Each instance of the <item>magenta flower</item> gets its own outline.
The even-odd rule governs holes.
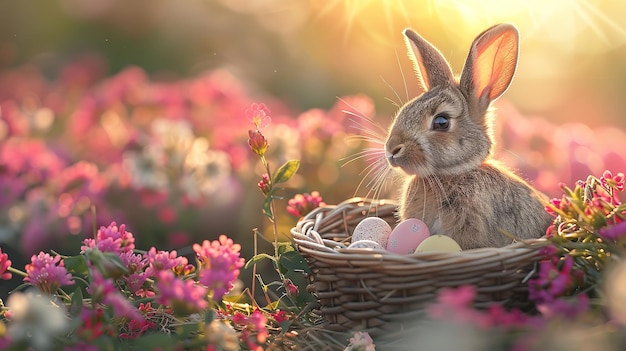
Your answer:
[[[465,285],[457,288],[443,288],[439,290],[437,302],[429,306],[427,310],[430,317],[440,320],[447,320],[462,323],[469,323],[478,325],[482,327],[488,327],[489,323],[488,316],[474,309],[472,305],[476,294],[476,287],[469,285]]]
[[[476,294],[476,287],[469,285],[465,285],[457,288],[444,288],[439,291],[437,302],[428,307],[427,312],[431,317],[439,320],[450,321],[459,323],[476,325],[482,328],[497,327],[514,327],[526,325],[532,320],[517,309],[513,309],[509,311],[505,310],[501,305],[495,304],[491,305],[486,311],[480,311],[474,308],[473,304]],[[537,323],[537,321],[532,322]]]
[[[11,260],[8,259],[8,255],[5,253],[3,253],[1,247],[0,249],[0,280],[7,280],[11,279],[12,275],[11,273],[6,271],[11,267]]]
[[[93,301],[101,303],[111,308],[116,316],[127,318],[131,320],[144,320],[144,318],[136,307],[134,307],[126,297],[122,295],[111,278],[104,278],[98,270],[91,270],[91,283],[87,289],[87,290],[92,296]]]
[[[160,271],[167,270],[171,270],[178,266],[183,265],[187,263],[185,257],[178,257],[176,251],[174,250],[170,252],[164,251],[158,251],[153,247],[147,252],[146,257],[148,264],[148,266],[145,271],[148,276],[156,277]]]
[[[610,226],[604,227],[598,230],[598,234],[603,238],[609,240],[617,241],[626,236],[626,221],[624,221]]]
[[[306,193],[302,194],[298,194],[288,201],[287,211],[294,216],[299,218],[304,216],[316,208],[326,206],[323,200],[318,191],[314,191],[310,194]]]
[[[46,253],[41,252],[37,255],[33,255],[31,258],[31,263],[26,265],[25,268],[27,275],[24,279],[24,281],[36,287],[41,291],[50,294],[52,294],[62,286],[74,285],[74,283],[70,274],[68,273],[60,256],[55,256],[53,257]]]
[[[298,287],[289,279],[285,279],[284,284],[286,290],[288,294],[292,295],[296,295],[298,292]]]
[[[148,278],[148,275],[144,272],[136,272],[121,278],[125,281],[128,286],[129,290],[136,295],[139,296],[145,295],[146,291],[142,288],[144,284]]]
[[[123,224],[118,227],[114,221],[107,227],[101,226],[94,239],[89,238],[84,240],[84,244],[81,248],[81,253],[83,253],[89,249],[96,248],[103,252],[110,252],[119,253],[132,251],[135,247],[134,242],[135,240],[133,234],[125,229],[125,224]]]
[[[157,273],[156,287],[158,292],[156,302],[167,306],[171,306],[176,314],[182,315],[201,311],[208,307],[207,294],[207,290],[205,287],[198,285],[192,280],[184,280],[175,276],[174,273],[168,270],[164,270]]]
[[[214,300],[220,300],[226,293],[232,289],[234,281],[236,280],[244,263],[244,259],[240,257],[240,245],[235,243],[224,235],[220,235],[218,240],[211,242],[207,240],[203,241],[202,246],[194,243],[193,248],[197,255],[200,265],[198,275],[198,281],[212,291]]]
[[[550,318],[558,316],[572,319],[587,311],[589,307],[589,299],[587,295],[582,293],[568,299],[564,298],[559,298],[549,302],[537,304],[537,310],[546,318]]]
[[[258,187],[262,192],[264,195],[268,195],[271,189],[271,183],[268,174],[263,174],[261,180],[257,183]]]
[[[232,321],[236,324],[244,327],[240,334],[240,338],[247,346],[251,350],[260,350],[265,349],[261,347],[266,341],[269,334],[266,326],[267,320],[265,316],[257,308],[251,315],[247,316],[238,311],[233,314]]]
[[[246,117],[256,126],[257,130],[266,126],[271,122],[270,111],[268,107],[263,103],[257,104],[259,103],[254,103],[245,111]]]
[[[555,259],[544,260],[539,263],[539,270],[537,278],[533,279],[528,282],[529,290],[529,298],[538,304],[550,303],[558,297],[562,296],[577,283],[577,279],[579,279],[581,271],[572,269],[574,262],[572,256],[567,255],[563,261]]]
[[[134,272],[142,271],[146,264],[146,260],[142,254],[136,254],[131,251],[127,251],[120,254],[119,256],[122,262],[127,269],[129,274],[136,273]]]
[[[624,173],[619,173],[614,176],[611,171],[605,170],[603,174],[600,179],[603,186],[611,189],[615,189],[619,191],[624,191],[624,186],[625,178]]]

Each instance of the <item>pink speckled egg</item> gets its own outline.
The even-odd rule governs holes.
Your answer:
[[[389,224],[384,220],[378,217],[367,217],[357,224],[354,230],[351,242],[355,242],[365,240],[370,240],[379,244],[384,249],[387,245],[387,240],[392,230]]]
[[[462,250],[458,243],[453,239],[448,236],[442,235],[434,235],[427,238],[419,245],[415,251],[415,253],[424,252],[431,252],[435,251],[440,252],[461,252]]]
[[[378,243],[374,241],[370,240],[359,240],[354,242],[353,242],[347,247],[350,248],[367,248],[383,250],[385,249]]]
[[[421,220],[412,218],[401,222],[394,228],[389,237],[386,248],[388,251],[399,254],[413,254],[420,243],[430,236],[429,230],[425,223]]]

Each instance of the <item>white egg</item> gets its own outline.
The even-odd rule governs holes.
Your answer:
[[[384,248],[378,243],[374,241],[370,240],[360,240],[353,242],[347,247],[350,248],[367,248],[384,250]]]
[[[367,217],[357,224],[354,230],[352,238],[352,242],[363,240],[370,240],[378,243],[382,248],[386,248],[388,238],[392,230],[389,224],[384,220],[378,217]]]

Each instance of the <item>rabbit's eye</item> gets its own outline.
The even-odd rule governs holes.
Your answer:
[[[432,130],[437,131],[445,131],[449,130],[450,126],[450,119],[447,115],[443,114],[439,114],[434,117],[432,125]]]

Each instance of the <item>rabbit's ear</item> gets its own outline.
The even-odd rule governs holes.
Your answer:
[[[414,64],[423,89],[427,91],[436,86],[442,86],[450,83],[454,81],[454,77],[451,68],[443,56],[434,46],[424,39],[411,29],[405,29],[403,33],[409,50],[409,56]]]
[[[509,86],[516,70],[519,48],[519,34],[516,28],[510,24],[499,24],[488,29],[479,35],[473,42],[460,78],[461,89],[470,97],[477,99],[478,107],[482,110],[486,110],[491,102],[503,94]]]

